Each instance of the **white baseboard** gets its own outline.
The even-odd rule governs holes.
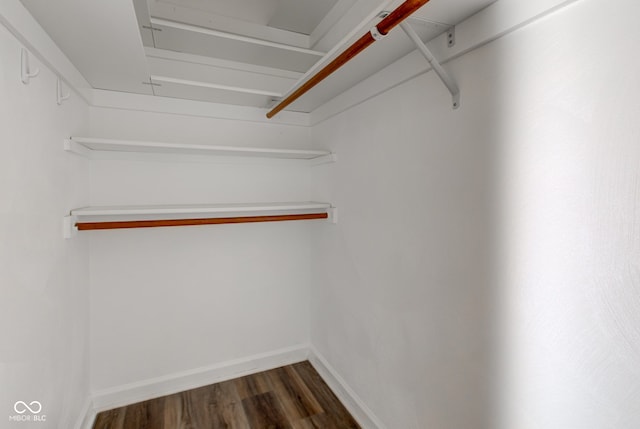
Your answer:
[[[74,429],[90,429],[98,412],[123,406],[239,377],[303,361],[309,360],[318,373],[349,411],[363,429],[387,429],[384,425],[364,403],[320,353],[311,345],[306,344],[224,362],[214,365],[168,375],[94,392],[91,400],[87,399],[82,412]]]
[[[93,407],[94,413],[127,405],[223,381],[303,361],[308,359],[310,346],[305,344],[243,358],[224,362],[214,365],[172,374],[125,385],[97,391],[93,393]]]
[[[96,412],[94,411],[92,402],[90,397],[87,397],[84,403],[80,413],[76,422],[73,429],[92,429],[93,424],[96,416]]]
[[[311,345],[309,351],[308,358],[314,368],[360,425],[364,429],[386,429],[386,427],[373,413],[358,396],[348,385],[345,381],[318,351]]]

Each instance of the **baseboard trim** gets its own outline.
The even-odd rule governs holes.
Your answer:
[[[319,374],[336,395],[343,404],[362,427],[364,429],[386,429],[386,427],[365,404],[359,396],[354,392],[340,375],[314,347],[310,345],[308,359]]]
[[[266,353],[259,354],[245,358],[227,361],[214,365],[181,372],[102,390],[95,391],[92,396],[94,413],[127,405],[219,382],[303,361],[308,359],[310,347],[307,343]]]
[[[97,413],[103,411],[219,382],[287,365],[309,360],[319,374],[362,427],[364,429],[386,429],[386,427],[365,404],[359,396],[353,391],[342,377],[314,347],[308,344],[304,344],[208,366],[102,390],[93,392],[92,399],[87,399],[74,429],[91,429]]]
[[[83,406],[74,426],[74,429],[92,429],[96,414],[90,397],[87,397],[84,402]]]

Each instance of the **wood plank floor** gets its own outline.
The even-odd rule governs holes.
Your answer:
[[[360,427],[321,378],[309,362],[295,364],[143,402],[99,413],[94,424],[94,429],[271,429],[347,429]]]

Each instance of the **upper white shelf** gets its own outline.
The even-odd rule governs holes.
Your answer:
[[[278,213],[282,212],[291,213],[303,213],[309,211],[326,211],[331,208],[331,204],[322,202],[286,202],[282,203],[251,203],[229,204],[199,204],[165,205],[142,205],[120,206],[103,206],[85,207],[71,210],[70,215],[78,217],[103,216],[154,216],[177,215],[206,215],[251,214]]]
[[[170,50],[223,59],[300,72],[305,72],[323,56],[325,52],[260,39],[173,21],[151,17],[150,22],[155,30],[153,38],[155,48]]]
[[[194,144],[185,144],[158,142],[122,140],[82,137],[73,137],[64,141],[65,150],[89,157],[96,152],[124,152],[147,153],[161,153],[191,155],[226,156],[258,157],[269,158],[313,160],[318,163],[335,161],[335,155],[329,151],[319,150],[278,149],[270,148],[222,146]]]

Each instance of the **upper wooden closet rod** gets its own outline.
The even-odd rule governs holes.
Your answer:
[[[267,113],[267,118],[271,118],[330,75],[372,44],[376,41],[388,34],[388,32],[407,18],[430,0],[408,0],[403,3],[380,22],[377,26],[373,27],[371,31],[365,34],[331,62],[322,69]]]

